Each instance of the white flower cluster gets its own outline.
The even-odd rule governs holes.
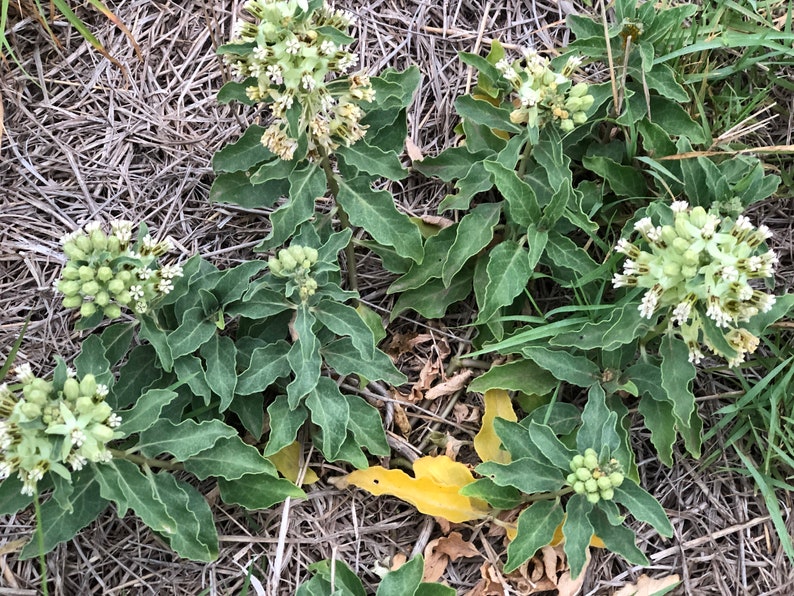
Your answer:
[[[137,313],[147,312],[156,299],[169,293],[173,288],[173,280],[183,275],[181,266],[177,264],[166,265],[157,269],[157,259],[173,248],[170,240],[156,241],[148,234],[132,245],[132,222],[118,220],[110,222],[111,234],[105,234],[99,222],[94,222],[62,238],[63,250],[68,260],[55,286],[64,296],[63,305],[68,308],[80,308],[81,317],[90,317],[100,310],[105,317],[112,319],[121,316],[121,307],[131,307]]]
[[[345,11],[333,10],[326,5],[311,11],[296,0],[248,0],[243,8],[259,22],[238,21],[235,38],[225,49],[224,60],[231,65],[236,76],[257,78],[257,83],[248,87],[245,92],[252,101],[269,102],[274,119],[262,137],[262,144],[282,159],[291,160],[303,135],[307,136],[309,157],[316,158],[322,151],[331,152],[341,144],[348,146],[364,136],[367,127],[359,124],[365,113],[358,104],[374,101],[374,91],[367,76],[359,74],[326,82],[331,76],[344,77],[357,63],[357,56],[346,49],[347,31],[355,23],[355,16]],[[290,114],[296,104],[300,110],[296,129],[289,126]]]
[[[121,419],[104,400],[108,393],[107,386],[97,383],[93,375],[87,374],[79,381],[71,374],[58,389],[53,382],[35,376],[27,363],[14,369],[20,387],[16,392],[5,383],[0,384],[0,482],[15,472],[23,483],[22,492],[32,496],[36,491],[37,484],[49,470],[66,479],[71,480],[70,469],[77,472],[89,462],[102,462],[111,460],[111,454],[106,445],[111,440],[121,435],[113,430],[121,424]]]
[[[540,56],[535,51],[528,51],[523,61],[510,62],[505,59],[500,60],[495,66],[512,85],[518,97],[518,106],[511,112],[510,119],[515,124],[525,123],[531,127],[542,127],[549,122],[556,122],[562,131],[569,132],[577,125],[585,123],[587,117],[586,112],[594,103],[594,97],[588,94],[588,85],[584,83],[573,85],[570,76],[581,64],[581,58],[570,58],[559,74],[551,70],[548,59]]]
[[[728,360],[732,367],[743,362],[746,354],[754,352],[758,344],[758,338],[738,326],[760,312],[768,312],[775,302],[775,297],[751,286],[752,280],[771,277],[779,258],[772,249],[757,254],[759,246],[772,236],[765,225],[755,228],[747,217],[739,215],[735,220],[723,219],[701,207],[690,208],[686,201],[675,201],[671,204],[673,225],[655,226],[649,217],[639,220],[634,227],[648,246],[650,253],[625,239],[619,241],[615,249],[628,257],[624,262],[622,274],[614,274],[613,283],[615,287],[639,287],[647,289],[639,308],[643,317],[649,318],[662,309],[671,309],[670,322],[678,325],[680,334],[690,349],[690,361],[699,363],[703,356],[700,347],[701,317],[709,317],[717,328],[725,329],[724,337],[737,353]],[[714,354],[725,356],[704,336],[703,341]]]

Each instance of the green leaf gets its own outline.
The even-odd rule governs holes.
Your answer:
[[[373,360],[365,360],[357,354],[350,339],[345,337],[332,342],[320,349],[327,365],[341,375],[350,375],[357,374],[371,381],[382,380],[394,386],[398,386],[406,382],[406,378],[394,365],[390,357],[380,350],[375,350]]]
[[[210,189],[209,198],[210,203],[219,203],[232,204],[247,208],[256,208],[271,207],[282,197],[286,196],[289,191],[289,182],[285,179],[271,181],[267,184],[253,185],[247,172],[236,172],[232,173],[222,173],[216,177]]]
[[[110,372],[110,363],[105,355],[105,349],[102,341],[98,335],[92,335],[82,341],[80,354],[74,359],[74,365],[79,379],[88,374],[93,374],[96,378],[98,382],[103,382],[108,385],[112,385],[113,377]]]
[[[325,174],[317,165],[310,163],[304,168],[293,172],[289,176],[289,200],[271,214],[270,219],[272,227],[271,231],[257,247],[257,250],[266,250],[272,247],[282,245],[295,231],[301,224],[309,220],[314,214],[315,201],[324,195],[327,189]]]
[[[335,382],[327,377],[320,377],[315,387],[308,396],[305,403],[310,412],[312,422],[322,429],[322,452],[324,457],[329,460],[335,459],[346,437],[350,414],[348,402],[341,393]]]
[[[330,300],[322,300],[314,309],[314,314],[318,321],[337,335],[350,337],[352,343],[363,359],[370,360],[374,358],[375,344],[374,336],[371,330],[359,315],[356,309],[341,303]]]
[[[617,414],[609,410],[606,404],[606,397],[604,391],[600,385],[594,384],[590,388],[586,405],[582,413],[582,419],[583,423],[577,434],[577,439],[576,443],[578,452],[582,453],[589,448],[594,449],[597,453],[601,453],[603,447],[608,447],[611,452],[617,451],[621,445],[620,437],[616,431],[617,421]]]
[[[217,299],[221,307],[240,299],[252,285],[250,279],[267,268],[267,262],[262,260],[249,260],[229,269],[222,271],[217,281],[212,289],[212,293]]]
[[[336,28],[331,26],[321,26],[316,28],[316,31],[321,35],[325,36],[337,45],[347,45],[354,42],[355,38],[348,35]]]
[[[457,192],[444,197],[439,206],[438,211],[441,213],[451,209],[458,210],[468,210],[472,199],[479,194],[489,190],[494,186],[490,175],[485,169],[483,163],[475,162],[464,177],[455,182],[454,187]]]
[[[201,346],[200,352],[206,363],[206,381],[212,389],[220,398],[219,412],[223,412],[227,409],[234,395],[237,382],[236,363],[236,350],[234,342],[228,337],[215,334]]]
[[[585,156],[582,161],[584,167],[601,177],[607,182],[614,193],[619,196],[635,198],[648,196],[649,192],[645,180],[640,172],[633,167],[622,165],[607,157],[595,156]]]
[[[576,452],[570,449],[559,440],[551,427],[531,420],[528,426],[530,440],[531,440],[552,464],[562,469],[567,469],[576,453]]]
[[[520,491],[514,487],[503,487],[498,485],[489,478],[483,478],[477,480],[462,487],[459,492],[461,495],[473,498],[481,499],[487,502],[496,509],[507,510],[513,509],[522,503],[522,495]]]
[[[542,547],[550,543],[558,526],[562,523],[564,516],[563,508],[556,501],[551,500],[547,501],[539,501],[531,505],[520,514],[517,523],[517,533],[515,538],[508,546],[508,558],[504,568],[505,573],[509,573],[516,569],[523,563],[528,560]]]
[[[286,479],[273,477],[269,474],[247,474],[233,481],[228,481],[222,478],[217,479],[222,501],[228,504],[237,504],[249,510],[267,509],[289,497],[302,498],[306,496],[302,490]]]
[[[604,543],[607,549],[620,555],[629,562],[636,565],[645,566],[650,564],[644,553],[638,549],[635,543],[635,534],[629,529],[621,525],[612,525],[604,512],[597,506],[590,512],[589,519],[593,527],[594,532]]]
[[[30,559],[49,552],[57,545],[71,539],[82,529],[97,518],[108,505],[108,501],[100,497],[100,490],[91,473],[87,469],[79,474],[73,474],[73,491],[70,497],[71,509],[64,509],[53,499],[49,500],[40,507],[41,518],[37,521],[41,524],[43,535],[43,543],[40,550],[38,539],[35,535],[31,540],[22,550],[19,556],[20,560]]]
[[[593,533],[593,528],[588,518],[589,514],[593,508],[592,504],[588,502],[585,496],[581,494],[574,494],[568,501],[566,507],[566,516],[562,530],[564,538],[564,549],[570,567],[572,579],[578,577],[587,562],[587,554]]]
[[[533,188],[528,184],[519,178],[516,172],[495,161],[485,161],[484,168],[493,176],[494,182],[499,191],[508,203],[510,218],[519,225],[526,227],[538,222],[541,217],[541,211]]]
[[[527,249],[512,240],[505,240],[490,251],[486,270],[488,279],[484,292],[484,297],[477,320],[474,324],[483,324],[495,316],[501,307],[511,304],[515,298],[525,290],[532,271],[529,266]]]
[[[588,281],[608,278],[610,274],[607,267],[600,267],[583,249],[578,246],[569,238],[555,231],[550,231],[548,237],[542,262],[552,268],[556,278],[566,287],[580,287],[585,283],[584,279],[589,278]]]
[[[137,466],[128,461],[120,459],[115,459],[106,463],[95,465],[95,476],[100,488],[101,497],[116,503],[119,517],[124,517],[130,508],[147,526],[159,534],[167,538],[175,534],[178,530],[176,522],[169,512],[167,504],[159,500],[152,483],[147,477],[143,475]]]
[[[418,263],[422,261],[423,253],[421,235],[418,228],[408,217],[397,210],[390,192],[383,190],[373,190],[368,179],[362,178],[355,178],[351,180],[340,180],[337,200],[348,216],[352,225],[364,228],[379,244],[394,247],[399,256],[409,258]]]
[[[139,400],[131,409],[119,412],[122,419],[122,423],[118,430],[125,437],[145,430],[149,428],[159,420],[162,409],[179,396],[177,392],[166,389],[150,389],[141,395]]]
[[[422,555],[417,555],[397,569],[386,574],[377,589],[376,596],[414,596],[422,580],[424,569],[424,561]]]
[[[256,447],[244,443],[239,436],[219,438],[213,446],[190,457],[184,463],[184,468],[202,480],[212,477],[220,477],[230,481],[235,480],[247,474],[269,474],[277,478],[277,471],[271,462],[261,455]]]
[[[601,373],[600,368],[586,357],[574,355],[566,351],[552,350],[537,346],[526,346],[520,352],[527,358],[548,371],[558,379],[580,387],[589,387],[599,380]]]
[[[174,371],[179,381],[187,384],[193,394],[203,398],[205,405],[209,405],[212,397],[212,390],[207,382],[206,373],[203,367],[201,359],[195,356],[189,355],[178,358],[174,363]]]
[[[685,342],[668,333],[662,339],[659,351],[662,358],[661,368],[662,386],[667,394],[669,400],[673,405],[673,412],[680,426],[684,427],[688,426],[691,415],[695,408],[695,398],[689,384],[694,380],[696,373],[695,367],[688,359],[689,351]]]
[[[274,454],[295,441],[300,428],[308,417],[308,412],[304,406],[300,405],[296,408],[290,408],[287,397],[282,395],[277,397],[267,408],[270,430],[269,440],[263,452],[266,457]]]
[[[672,403],[664,401],[658,401],[646,394],[641,397],[638,406],[638,410],[643,417],[645,425],[651,432],[651,441],[654,446],[661,461],[670,468],[673,464],[673,448],[676,438],[676,420],[673,414]]]
[[[455,275],[460,272],[468,260],[487,246],[493,239],[494,227],[498,224],[501,213],[501,203],[482,203],[465,215],[456,227],[455,239],[442,266],[442,279],[445,286],[450,286]],[[428,261],[427,246],[423,265]]]
[[[545,395],[555,388],[558,382],[551,374],[531,360],[521,359],[503,365],[493,366],[486,372],[469,383],[468,391],[483,393],[490,389],[503,389],[509,391],[520,391],[527,394]]]
[[[689,101],[689,96],[685,89],[677,80],[674,70],[668,64],[657,64],[651,69],[644,73],[644,81],[648,88],[656,91],[662,96],[681,103],[685,103]],[[652,111],[652,117],[654,116]]]
[[[100,338],[104,351],[104,356],[108,361],[110,366],[116,365],[128,353],[133,336],[135,325],[128,323],[117,323],[109,326],[100,334]]]
[[[349,411],[349,419],[347,425],[359,446],[365,447],[372,455],[385,456],[389,455],[390,449],[383,428],[383,422],[377,409],[359,397],[345,394],[343,396],[347,402]]]
[[[627,508],[636,519],[651,524],[661,536],[672,537],[673,529],[662,507],[656,499],[627,477],[622,484],[614,489],[614,500]]]
[[[214,321],[206,317],[201,306],[195,306],[184,313],[183,322],[171,333],[167,337],[167,343],[170,350],[171,357],[175,359],[181,356],[195,352],[218,331]]]
[[[127,362],[121,367],[118,381],[111,387],[107,402],[115,410],[121,409],[135,403],[146,388],[162,376],[163,371],[156,366],[157,358],[155,348],[150,345],[138,345],[130,352]]]
[[[269,160],[275,157],[260,141],[266,129],[257,125],[251,125],[237,141],[225,146],[214,154],[212,160],[212,167],[215,172],[239,172],[249,170],[259,163]]]
[[[342,145],[335,150],[335,155],[342,159],[345,164],[356,169],[361,172],[375,176],[379,176],[398,181],[406,177],[409,173],[403,167],[396,153],[384,151],[377,147],[371,146],[363,139],[348,147]]]
[[[673,100],[651,93],[650,102],[650,114],[652,121],[660,126],[671,135],[688,137],[694,143],[705,143],[709,142],[700,124],[694,121],[679,103]]]
[[[526,428],[532,421],[549,426],[557,436],[563,436],[571,434],[581,423],[581,412],[577,407],[569,403],[555,401],[547,405],[543,405],[532,410],[527,417],[519,423]]]
[[[530,439],[527,428],[521,424],[513,422],[498,417],[494,419],[494,428],[505,449],[510,453],[513,460],[527,458],[550,465],[550,461],[546,457]]]
[[[424,284],[421,288],[414,289],[403,292],[395,303],[390,316],[390,320],[394,321],[404,310],[411,309],[427,319],[435,319],[442,318],[451,304],[465,299],[470,295],[472,287],[473,267],[467,266],[457,275],[453,279],[449,286],[445,286],[441,279],[432,279]]]
[[[239,375],[235,392],[239,395],[246,396],[263,391],[273,384],[276,379],[289,375],[290,368],[287,355],[290,350],[289,344],[284,340],[264,346],[255,348],[252,353],[249,367]]]
[[[196,489],[167,472],[150,475],[154,491],[155,498],[164,504],[169,514],[175,520],[177,531],[164,535],[171,548],[182,557],[195,561],[210,562],[218,557],[218,538],[212,513],[206,500]]]
[[[335,581],[336,593],[341,592],[345,596],[367,596],[361,581],[343,561],[337,559],[333,563],[333,568],[330,560],[324,560],[312,564],[307,568],[315,575],[309,583],[313,582],[318,587],[309,589],[306,583],[302,584],[295,596],[311,596],[316,595],[331,596],[331,582]]]
[[[562,471],[558,467],[544,463],[529,457],[523,457],[506,464],[494,462],[485,462],[476,467],[476,471],[480,474],[488,477],[499,486],[512,486],[527,494],[532,494],[542,492],[552,492],[560,489],[565,481]]]
[[[293,381],[286,387],[291,409],[296,408],[300,401],[315,388],[320,377],[322,362],[320,352],[320,343],[312,329],[315,319],[307,307],[304,305],[298,309],[293,326],[298,337],[287,354],[288,363],[295,374]]]
[[[486,101],[476,99],[468,94],[457,98],[454,103],[456,112],[463,118],[467,118],[474,122],[488,127],[492,129],[518,133],[522,132],[523,129],[510,121],[510,111],[506,109],[496,107]]]
[[[395,281],[387,290],[387,294],[399,293],[414,289],[422,289],[432,278],[441,278],[444,265],[451,256],[451,251],[456,239],[460,224],[444,228],[437,234],[429,238],[424,245],[424,257],[420,264],[414,263],[406,274]]]
[[[599,321],[587,323],[577,330],[560,333],[551,339],[549,343],[556,346],[573,347],[583,350],[587,350],[599,348],[605,351],[611,351],[631,342],[638,337],[643,337],[653,325],[653,321],[643,318],[635,303],[630,302],[610,310],[607,317]]]
[[[436,157],[427,157],[421,161],[413,162],[413,168],[429,178],[435,177],[447,182],[463,178],[469,173],[474,164],[480,163],[491,157],[492,152],[482,151],[473,153],[464,146],[445,149]]]
[[[15,513],[25,508],[31,504],[33,500],[32,496],[25,495],[21,491],[23,485],[16,475],[5,478],[0,484],[0,515],[7,516]]]
[[[258,84],[257,78],[250,77],[242,82],[231,81],[224,84],[218,92],[217,99],[220,104],[226,104],[234,101],[238,101],[247,105],[254,105],[254,102],[247,96],[246,89],[250,86]],[[239,44],[227,44],[221,47],[228,47]],[[234,49],[235,53],[240,50]],[[221,48],[218,49],[220,53]]]
[[[161,453],[168,453],[172,455],[179,461],[183,461],[211,447],[221,438],[236,436],[236,430],[217,419],[209,420],[198,423],[192,420],[185,420],[176,424],[167,419],[162,419],[141,433],[136,449],[146,456],[152,458]]]
[[[265,319],[288,309],[289,305],[286,301],[283,292],[273,290],[264,284],[252,286],[241,301],[235,302],[225,310],[225,314],[229,316],[242,316],[253,319]]]

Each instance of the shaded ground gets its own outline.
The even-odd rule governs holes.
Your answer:
[[[93,219],[145,220],[158,235],[174,238],[184,258],[197,251],[224,267],[252,257],[250,249],[268,231],[263,212],[208,205],[212,153],[238,136],[252,118],[238,107],[218,106],[214,96],[226,78],[213,47],[228,39],[233,15],[241,2],[192,1],[183,4],[132,0],[113,7],[142,47],[144,60],[138,62],[124,35],[88,12],[81,13],[128,71],[126,76],[93,51],[62,22],[53,26],[64,47],[58,52],[31,20],[12,21],[13,43],[31,80],[14,65],[3,67],[0,88],[6,115],[0,169],[0,356],[6,356],[28,313],[32,318],[18,359],[49,368],[53,355],[72,356],[80,340],[51,288],[60,268],[59,237]],[[221,537],[221,557],[209,566],[179,560],[132,516],[120,520],[110,511],[71,542],[57,548],[46,560],[58,594],[239,594],[249,568],[276,594],[291,594],[308,575],[307,565],[333,555],[344,560],[370,584],[378,581],[372,570],[398,553],[414,555],[441,532],[436,524],[397,500],[372,497],[362,491],[339,491],[324,481],[345,471],[309,455],[323,481],[307,489],[308,499],[254,514],[218,505],[216,519]],[[746,477],[733,471],[742,465],[719,437],[704,447],[704,453],[721,453],[707,468],[683,456],[672,470],[660,466],[640,429],[634,434],[643,483],[665,506],[677,532],[668,542],[642,527],[640,544],[654,563],[650,569],[634,569],[615,557],[596,554],[582,593],[605,594],[643,572],[656,577],[678,572],[683,577],[682,594],[790,594],[794,572],[781,550],[762,500]],[[470,84],[469,74],[455,56],[458,50],[475,51],[493,38],[550,51],[567,43],[561,23],[568,11],[581,10],[568,2],[421,2],[394,0],[362,4],[346,0],[336,3],[361,15],[359,50],[364,63],[373,73],[387,66],[419,65],[425,77],[410,120],[411,139],[428,155],[449,145],[455,120],[450,105]],[[36,594],[39,576],[36,564],[18,561],[8,543],[31,535],[30,511],[6,519],[0,530],[0,594]],[[475,422],[456,421],[449,401],[421,404],[429,412],[407,409],[413,429],[407,438],[393,437],[404,449],[425,444],[432,429],[466,441],[478,430]],[[413,376],[441,342],[455,355],[466,352],[467,330],[454,328],[462,317],[431,323],[405,315],[392,326],[393,333],[429,333],[432,339],[415,356]],[[792,266],[792,195],[787,193],[756,208],[758,219],[773,228],[781,260],[781,292],[794,286]],[[444,188],[411,178],[396,193],[402,209],[413,215],[434,214]],[[386,314],[393,300],[384,294],[388,283],[372,259],[359,278],[364,301]],[[482,559],[471,558],[450,565],[444,579],[464,595],[479,579]],[[461,528],[492,564],[505,552],[501,537],[488,536],[488,528],[471,525]],[[704,415],[719,408],[721,394],[737,389],[727,378],[699,387]],[[777,118],[760,133],[761,144],[791,144],[787,118]],[[479,407],[477,395],[455,396],[464,407]],[[792,528],[791,501],[780,502]],[[777,102],[790,114],[791,97],[780,97]],[[281,549],[284,569],[272,568]],[[212,484],[204,492],[213,500]]]

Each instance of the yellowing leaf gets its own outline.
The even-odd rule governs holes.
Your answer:
[[[411,504],[424,514],[441,517],[451,522],[463,522],[482,518],[488,515],[490,510],[486,504],[477,499],[472,499],[459,494],[459,489],[475,480],[468,469],[463,465],[445,456],[419,458],[414,464],[415,478],[400,470],[388,470],[380,466],[375,466],[362,470],[357,470],[346,476],[345,481],[378,496],[386,494],[395,496]]]
[[[300,469],[302,448],[301,444],[296,441],[268,457],[268,458],[282,476],[294,483],[297,483]],[[307,468],[303,480],[303,485],[308,485],[317,482],[319,478],[313,470]]]
[[[494,429],[494,418],[499,417],[513,422],[517,421],[517,416],[513,408],[508,392],[500,389],[490,389],[484,393],[484,411],[480,430],[474,439],[474,448],[482,461],[494,461],[500,463],[510,463],[510,454],[505,450],[501,449],[501,442]]]

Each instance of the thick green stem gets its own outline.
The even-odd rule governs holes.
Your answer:
[[[42,593],[44,596],[48,596],[48,586],[46,562],[44,543],[44,538],[40,507],[40,501],[38,491],[34,497],[34,508],[36,520],[36,530],[38,546],[41,578]]]
[[[152,468],[160,468],[170,470],[180,470],[184,469],[182,463],[164,461],[160,460],[147,458],[143,456],[132,454],[121,450],[109,449],[114,458],[124,459],[138,465],[145,465]]]
[[[528,495],[523,498],[523,503],[531,503],[539,501],[553,500],[570,493],[573,492],[573,488],[569,487],[568,488],[564,488],[557,491],[547,492]]]
[[[333,171],[328,155],[322,147],[320,147],[321,165],[326,177],[328,188],[335,201],[337,214],[341,225],[343,229],[352,229],[348,216],[337,200],[339,189],[337,178]],[[345,253],[347,265],[347,275],[349,288],[351,291],[358,292],[358,286],[356,270],[356,261],[354,248],[354,244],[352,238],[345,248]]]
[[[518,171],[518,177],[522,180],[524,176],[527,168],[533,145],[532,145],[531,141],[528,140],[525,145],[522,155],[519,162]]]

